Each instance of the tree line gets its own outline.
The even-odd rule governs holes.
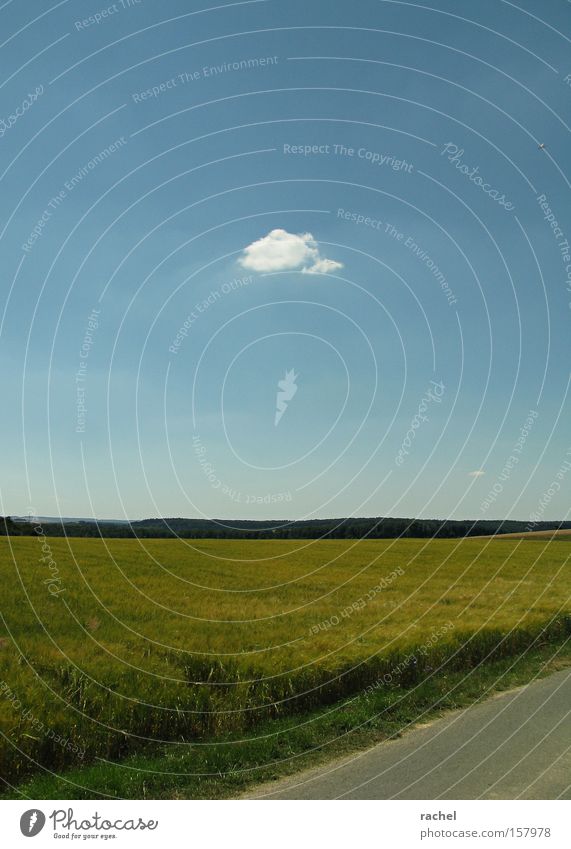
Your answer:
[[[446,520],[379,517],[375,518],[354,518],[278,521],[265,521],[170,518],[154,518],[131,522],[61,521],[41,521],[43,535],[54,537],[153,538],[171,538],[296,539],[328,538],[333,539],[430,538],[457,538],[505,533],[520,533],[529,530],[529,522],[510,520]],[[37,534],[38,522],[5,517],[0,520],[0,535],[19,536]],[[571,529],[571,522],[535,522],[533,530]]]

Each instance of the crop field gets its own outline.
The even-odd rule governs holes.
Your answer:
[[[567,541],[571,542],[571,529],[559,529],[557,530],[541,530],[522,532],[506,533],[496,534],[495,539],[517,539],[540,540],[544,541],[548,539]]]
[[[571,541],[475,540],[288,541],[63,539],[22,537],[0,539],[3,620],[0,635],[0,713],[3,774],[14,785],[46,766],[56,772],[101,758],[118,761],[157,742],[193,743],[231,734],[254,735],[262,722],[308,713],[368,689],[405,687],[443,667],[464,670],[571,634]]]

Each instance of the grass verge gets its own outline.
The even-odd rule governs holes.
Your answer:
[[[325,709],[295,717],[288,717],[261,724],[252,735],[228,735],[209,741],[149,747],[145,753],[130,757],[119,763],[99,759],[92,765],[55,775],[46,771],[4,793],[4,798],[58,799],[127,798],[133,799],[226,798],[239,795],[258,783],[270,781],[402,734],[413,724],[434,719],[449,710],[465,707],[498,692],[524,684],[571,664],[571,637],[551,634],[549,640],[545,635],[539,636],[523,651],[461,669],[447,661],[440,668],[430,670],[413,684],[400,674],[395,685],[370,687],[350,699],[338,702]]]

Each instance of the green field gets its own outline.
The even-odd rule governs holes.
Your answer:
[[[386,698],[434,678],[454,677],[524,652],[562,644],[571,633],[571,542],[504,540],[297,541],[36,539],[0,538],[3,597],[0,642],[0,712],[3,777],[14,786],[47,769],[57,773],[107,759],[113,762],[157,753],[159,746],[175,747],[188,758],[191,747],[223,740],[253,739],[272,724],[291,723],[349,699]]]

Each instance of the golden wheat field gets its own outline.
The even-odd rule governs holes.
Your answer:
[[[119,759],[147,740],[193,740],[254,728],[263,719],[309,710],[361,691],[395,668],[403,680],[454,656],[465,667],[484,662],[488,656],[518,652],[537,639],[547,640],[571,632],[571,543],[512,540],[449,540],[313,541],[36,539],[0,538],[3,625],[0,641],[0,717],[6,774],[13,781],[33,771],[35,762],[56,769],[100,755]],[[414,655],[414,666],[402,661]]]

